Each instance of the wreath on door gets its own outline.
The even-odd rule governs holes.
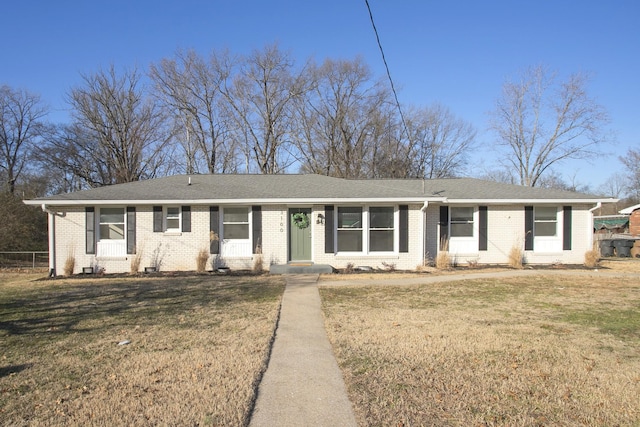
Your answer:
[[[302,212],[300,212],[293,215],[293,220],[295,225],[300,229],[306,229],[309,225],[309,218],[307,214]]]

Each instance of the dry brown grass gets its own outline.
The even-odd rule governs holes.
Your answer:
[[[140,267],[142,258],[142,250],[138,249],[137,248],[135,255],[132,257],[130,265],[130,273],[132,274],[136,274],[140,271]]]
[[[196,258],[196,272],[199,273],[205,273],[206,271],[207,263],[209,259],[210,255],[208,249],[201,249],[198,253],[197,257]]]
[[[452,262],[451,257],[448,251],[439,251],[436,257],[435,265],[438,270],[447,270],[447,269],[451,268]]]
[[[327,330],[344,377],[360,425],[498,425],[503,426],[572,425],[639,425],[640,407],[636,402],[640,391],[640,283],[619,278],[591,277],[574,278],[546,276],[515,278],[503,281],[481,280],[406,287],[347,287],[321,288]]]
[[[283,284],[278,278],[241,278],[212,276],[110,279],[81,279],[32,282],[22,275],[0,275],[0,417],[3,425],[126,425],[137,426],[160,425],[243,425],[247,420],[256,384],[262,372],[275,325]],[[124,340],[130,341],[129,345],[117,345]]]
[[[523,269],[523,260],[524,254],[522,249],[520,245],[514,245],[509,252],[508,261],[509,266],[516,269]]]
[[[65,263],[63,269],[63,274],[66,276],[72,276],[74,272],[76,262],[74,254],[70,254],[65,261]]]
[[[599,264],[600,258],[600,254],[598,250],[590,250],[585,253],[585,259],[584,263],[585,267],[590,268],[594,268],[598,266]]]

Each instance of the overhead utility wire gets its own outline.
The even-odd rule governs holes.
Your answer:
[[[382,58],[390,84],[395,100],[396,104],[401,120],[403,127],[404,132],[406,132],[409,140],[411,139],[399,101],[398,97],[391,75],[386,59],[384,52],[374,20],[370,6],[368,0],[365,0],[366,5],[369,13],[370,19],[376,38]]]

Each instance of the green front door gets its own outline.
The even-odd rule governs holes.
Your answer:
[[[289,243],[289,253],[291,261],[311,261],[311,208],[291,208],[289,211],[290,222],[289,229],[290,236]]]

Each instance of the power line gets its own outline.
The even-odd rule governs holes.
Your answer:
[[[404,133],[405,131],[410,141],[410,136],[402,110],[399,101],[398,97],[385,55],[379,36],[378,31],[376,27],[371,9],[368,0],[365,0],[369,15],[372,26],[375,34],[378,46],[381,53],[382,58],[390,84],[395,100],[396,104],[401,120],[403,127]]]

